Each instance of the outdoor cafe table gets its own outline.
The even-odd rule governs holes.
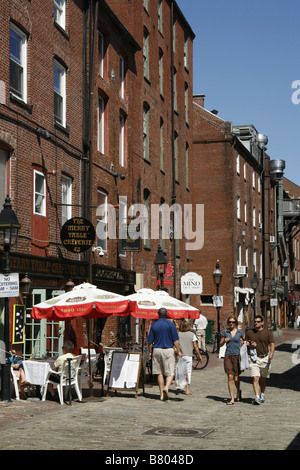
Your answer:
[[[50,363],[45,361],[31,360],[24,360],[23,363],[24,370],[26,377],[26,381],[33,385],[37,385],[44,386],[48,373],[51,369]]]

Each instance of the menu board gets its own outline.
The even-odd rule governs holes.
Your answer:
[[[25,316],[25,306],[23,305],[19,305],[15,304],[13,308],[13,339],[12,343],[17,344],[24,343],[24,338]]]
[[[136,391],[136,398],[139,385],[139,380],[141,372],[142,360],[142,354],[138,352],[134,352],[114,351],[112,357],[108,389],[117,390]]]

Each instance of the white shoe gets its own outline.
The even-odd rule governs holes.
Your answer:
[[[252,403],[255,405],[260,405],[261,403],[261,401],[259,397],[258,396],[256,397],[255,398]]]
[[[261,393],[260,398],[260,402],[263,403],[265,402],[265,397],[264,393]]]

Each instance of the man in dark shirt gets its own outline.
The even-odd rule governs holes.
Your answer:
[[[263,317],[260,315],[256,315],[254,319],[254,329],[246,331],[246,341],[249,348],[256,348],[256,357],[250,356],[250,372],[253,379],[253,386],[255,395],[254,404],[259,405],[265,401],[266,380],[269,376],[271,365],[271,361],[273,358],[275,347],[274,339],[271,332],[263,328]]]
[[[152,354],[152,373],[158,375],[158,382],[160,393],[160,399],[164,401],[169,399],[168,391],[173,379],[175,367],[175,355],[173,347],[175,346],[175,350],[179,356],[183,356],[180,350],[178,334],[174,323],[167,319],[167,311],[164,307],[158,310],[159,319],[151,325],[150,331],[147,339],[149,348],[149,358]],[[164,376],[166,376],[166,385],[164,382]]]

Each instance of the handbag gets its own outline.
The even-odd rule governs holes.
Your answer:
[[[239,360],[240,370],[243,371],[249,368],[249,364],[247,348],[246,342],[243,342],[240,348]]]
[[[186,362],[180,357],[176,365],[175,382],[175,387],[178,389],[184,390],[186,387],[188,381],[187,368]]]

